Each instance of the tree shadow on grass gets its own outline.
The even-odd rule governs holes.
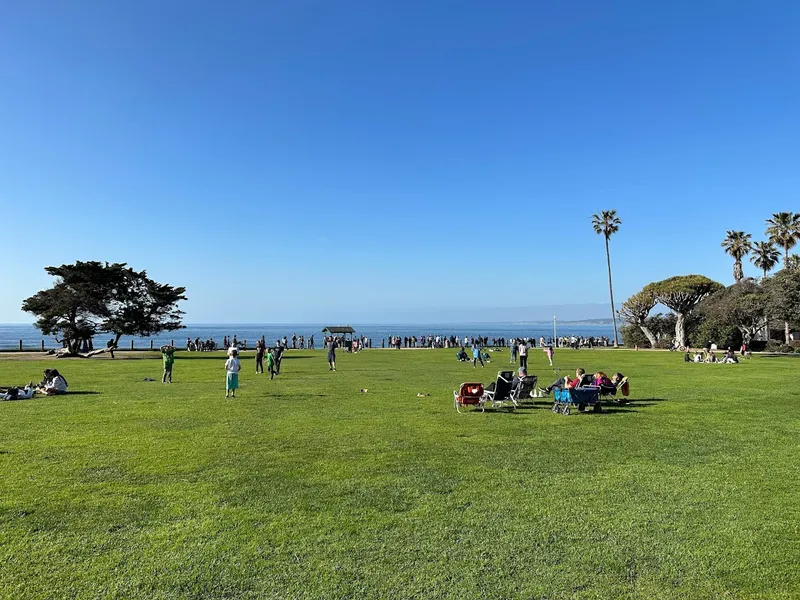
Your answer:
[[[97,391],[95,391],[81,390],[78,390],[74,391],[67,391],[65,395],[97,395],[101,393]]]
[[[761,357],[769,359],[772,358],[789,358],[800,359],[800,353],[793,352],[795,353],[778,353],[762,354]]]

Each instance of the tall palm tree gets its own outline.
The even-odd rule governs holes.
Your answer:
[[[780,259],[780,252],[771,241],[759,241],[754,244],[752,249],[753,255],[750,259],[753,264],[763,272],[764,279],[767,279],[767,273],[775,267]]]
[[[739,282],[744,277],[742,263],[742,258],[752,250],[751,234],[748,234],[742,231],[729,231],[721,245],[724,249],[726,253],[730,254],[734,259],[734,265],[733,274],[735,282]]]
[[[772,214],[772,218],[766,220],[767,225],[766,232],[772,242],[784,249],[784,268],[791,266],[790,260],[789,251],[800,239],[800,214],[789,212],[781,212]],[[784,321],[784,328],[785,340],[788,345],[790,337],[790,326],[788,321]]]
[[[766,233],[774,244],[784,249],[784,264],[789,259],[789,251],[800,239],[800,213],[783,212],[773,214],[772,218],[766,220],[767,226]]]
[[[609,240],[612,235],[618,231],[622,221],[616,215],[616,210],[608,210],[592,215],[592,224],[595,232],[604,236],[607,259],[609,287],[613,323],[614,325],[614,347],[618,347],[618,340],[616,314],[614,303],[612,281],[609,246]]]

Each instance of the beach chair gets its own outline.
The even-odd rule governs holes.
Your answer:
[[[454,390],[454,406],[459,413],[461,413],[461,408],[465,408],[471,406],[479,407],[483,413],[484,409],[484,402],[483,398],[484,392],[484,387],[482,383],[472,383],[469,382],[461,384],[459,390]]]
[[[513,371],[498,371],[497,378],[493,390],[484,389],[482,403],[491,402],[494,408],[499,408],[503,406],[504,401],[511,399],[510,394],[512,390],[511,386],[513,378]],[[516,401],[514,405],[516,408]]]
[[[559,387],[553,388],[554,400],[552,409],[554,413],[560,413],[565,415],[569,415],[572,408],[576,408],[583,413],[587,408],[591,406],[594,412],[601,412],[600,393],[600,388],[596,386],[587,386],[572,389]]]
[[[531,395],[537,388],[538,377],[535,375],[528,375],[520,380],[516,387],[510,392],[510,398],[516,408],[519,404],[519,403],[532,397]]]
[[[600,387],[600,394],[601,398],[613,397],[615,401],[624,403],[626,398],[630,393],[630,387],[628,377],[624,377],[616,383],[613,387],[605,386]],[[618,397],[619,394],[622,398]]]

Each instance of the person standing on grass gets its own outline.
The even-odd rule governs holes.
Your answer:
[[[473,361],[473,366],[475,369],[479,360],[481,365],[481,366],[485,367],[483,360],[481,356],[481,347],[479,343],[475,340],[472,345]]]
[[[174,347],[170,345],[165,345],[161,347],[163,365],[164,369],[162,379],[162,383],[172,383],[172,373],[174,362]]]
[[[263,361],[266,348],[264,342],[259,339],[256,343],[256,353],[255,357],[256,361],[256,374],[260,373],[263,374],[264,370]]]
[[[267,355],[267,368],[270,375],[270,381],[275,377],[276,371],[275,349],[271,349]]]
[[[521,369],[525,369],[527,372],[527,366],[528,348],[526,343],[524,339],[521,339],[518,345],[519,363]]]
[[[549,365],[553,367],[553,362],[554,350],[552,345],[548,345],[544,347],[544,351],[546,354],[549,361]]]
[[[286,347],[282,345],[277,345],[274,351],[275,370],[275,374],[279,376],[281,369],[282,356]]]
[[[238,374],[241,368],[240,361],[238,357],[238,350],[235,348],[231,348],[228,359],[225,364],[226,374],[226,392],[225,397],[228,398],[229,392],[234,399],[236,397],[235,393],[239,386],[238,383]]]
[[[336,372],[336,353],[337,343],[335,338],[331,337],[328,348],[328,354],[329,370]]]
[[[518,349],[514,339],[511,340],[510,351],[510,363],[516,364],[517,356]]]

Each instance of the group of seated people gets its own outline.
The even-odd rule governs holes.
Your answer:
[[[610,379],[604,372],[600,371],[593,374],[588,373],[582,368],[577,368],[573,379],[568,376],[557,378],[553,383],[546,387],[538,390],[541,397],[548,396],[554,388],[571,389],[586,387],[591,386],[598,387],[601,395],[616,395],[617,389],[627,385],[627,378],[621,373],[615,373]]]
[[[0,387],[0,399],[5,400],[20,400],[32,398],[35,392],[49,396],[62,394],[66,393],[68,385],[66,379],[59,373],[57,369],[46,369],[43,374],[43,380],[35,386],[32,381],[23,387],[12,386],[6,387]]]
[[[469,362],[472,360],[467,353],[464,346],[462,346],[459,352],[456,353],[456,357],[458,361],[463,362]],[[480,352],[481,359],[484,361],[491,362],[491,356],[487,353],[479,349],[478,352]]]
[[[706,348],[701,351],[697,351],[693,353],[689,348],[685,354],[684,358],[684,362],[705,363],[737,364],[739,361],[736,355],[730,347],[719,359],[713,350],[709,348]]]

